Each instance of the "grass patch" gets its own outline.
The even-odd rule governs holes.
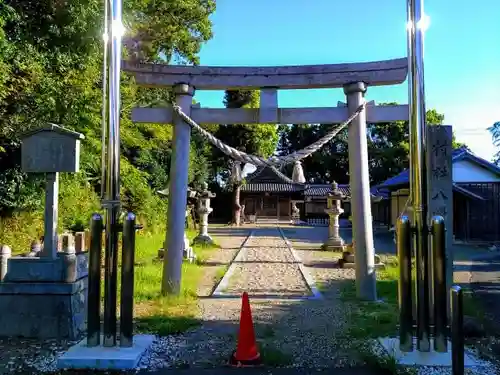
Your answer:
[[[197,290],[199,282],[203,275],[204,269],[202,262],[210,257],[211,253],[220,247],[216,245],[212,246],[196,245],[193,248],[200,262],[182,264],[182,271],[181,292],[179,296],[161,296],[161,289],[163,266],[163,262],[155,259],[158,250],[164,242],[164,234],[154,234],[138,235],[136,245],[136,257],[139,264],[135,269],[135,302],[134,311],[136,319],[136,329],[141,332],[147,332],[165,335],[179,333],[199,324],[197,300]],[[194,237],[194,232],[188,232],[188,239]]]
[[[353,338],[374,338],[394,335],[397,331],[397,327],[399,320],[398,303],[397,299],[398,291],[397,281],[399,276],[399,271],[396,265],[389,263],[384,270],[377,270],[377,295],[381,302],[368,302],[360,300],[356,297],[356,288],[354,280],[344,283],[341,292],[341,299],[347,302],[349,307],[349,324],[346,330],[346,334]]]
[[[216,285],[221,281],[224,276],[226,272],[229,267],[229,265],[225,266],[219,266],[214,276],[214,284]]]
[[[357,351],[362,359],[368,367],[384,374],[401,375],[416,375],[418,372],[416,368],[404,367],[399,365],[395,356],[385,352],[376,352],[372,343],[368,341],[358,346]]]

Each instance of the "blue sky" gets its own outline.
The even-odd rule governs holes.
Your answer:
[[[201,48],[201,65],[230,66],[254,66],[316,64],[374,61],[406,56],[406,0],[217,0],[217,10],[212,17],[214,38]],[[453,125],[458,140],[466,142],[476,154],[489,160],[495,152],[490,135],[485,129],[500,118],[500,8],[500,0],[430,0],[425,2],[425,12],[430,18],[430,26],[426,34],[425,51],[426,104],[428,109],[434,108],[445,115],[445,124]],[[284,90],[279,92],[279,106],[286,107],[335,106],[338,100],[346,100],[341,89],[321,90]],[[369,88],[365,98],[379,102],[395,101],[401,103],[408,103],[407,83],[396,86]],[[222,107],[222,92],[199,91],[194,98],[204,107]]]

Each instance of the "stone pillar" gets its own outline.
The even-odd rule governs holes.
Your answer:
[[[449,290],[453,284],[453,254],[452,250],[453,242],[453,179],[452,174],[453,170],[452,165],[452,126],[428,126],[427,135],[428,151],[427,155],[428,191],[428,215],[427,222],[431,223],[432,216],[439,215],[445,219],[446,235],[446,290]],[[433,297],[431,293],[431,301]],[[449,305],[449,299],[447,301]]]
[[[200,218],[199,233],[193,240],[193,243],[209,244],[213,244],[213,241],[211,237],[208,233],[208,216],[213,210],[210,206],[210,199],[215,197],[215,194],[211,193],[208,189],[208,184],[204,183],[203,189],[200,193],[198,200],[198,213]]]
[[[368,154],[366,120],[366,110],[363,110],[351,123],[348,128],[349,167],[353,225],[353,229],[355,248],[355,263],[357,296],[362,299],[372,301],[377,300],[375,266],[375,256],[372,225],[370,191],[368,163]],[[348,112],[353,113],[364,101],[364,95],[366,88],[362,81],[344,86],[344,92],[347,98]]]
[[[329,214],[329,232],[327,241],[322,245],[322,250],[338,251],[342,252],[345,248],[345,244],[344,241],[340,235],[339,230],[339,217],[344,211],[341,207],[341,201],[345,196],[339,191],[337,182],[333,182],[332,187],[332,192],[329,193],[327,199],[327,209],[325,209],[325,213]]]
[[[5,245],[0,245],[0,281],[3,281],[7,273],[8,269],[8,259],[10,259],[12,254],[11,248],[9,246]]]
[[[174,113],[174,125],[172,154],[170,174],[169,198],[168,207],[168,225],[166,239],[167,247],[165,250],[162,286],[162,294],[172,294],[176,295],[180,294],[181,277],[184,243],[184,233],[185,215],[187,204],[187,191],[190,144],[190,137],[191,131],[190,126]],[[174,87],[174,91],[176,98],[176,104],[180,106],[183,112],[189,116],[191,111],[192,98],[194,94],[194,89],[186,84],[179,84]]]
[[[57,172],[46,173],[46,199],[45,206],[44,229],[44,244],[42,252],[42,256],[51,258],[56,260],[58,248],[58,236],[57,232],[58,224],[58,204],[59,182],[59,173]]]

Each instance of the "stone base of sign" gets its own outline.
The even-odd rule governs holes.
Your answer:
[[[73,283],[57,282],[0,282],[0,291],[0,336],[45,339],[53,338],[74,340],[81,336],[86,330],[87,291],[87,275]]]
[[[445,353],[441,353],[433,351],[427,352],[421,352],[416,350],[416,341],[414,338],[414,350],[411,352],[402,352],[399,347],[399,338],[381,338],[378,340],[389,356],[393,357],[400,365],[409,366],[422,366],[445,367],[451,367],[452,363],[451,356],[451,341],[448,342],[448,351]],[[465,367],[479,367],[480,363],[471,356],[465,353],[464,360]],[[431,349],[433,346],[433,339],[431,339]]]
[[[46,257],[13,257],[8,259],[7,270],[4,281],[12,283],[29,282],[35,282],[39,283],[50,282],[74,282],[88,275],[88,253],[83,253],[75,254],[59,252],[57,258],[53,259]]]
[[[214,242],[210,235],[201,235],[199,234],[194,238],[192,242],[193,244],[212,245],[214,244]]]
[[[339,237],[338,238],[330,237],[321,247],[321,249],[327,251],[339,252],[343,252],[347,248],[343,239]]]
[[[338,263],[339,267],[344,268],[355,268],[355,257],[353,253],[349,251],[344,251],[341,259],[338,260]],[[381,261],[379,256],[375,254],[374,259],[375,257],[375,268],[379,269],[383,269],[385,268],[385,264],[381,262]]]
[[[137,367],[141,358],[154,341],[154,335],[135,335],[133,338],[133,346],[128,348],[116,347],[102,347],[104,346],[90,347],[86,347],[86,338],[71,348],[57,360],[57,367],[60,369],[85,369],[108,370],[131,370]]]

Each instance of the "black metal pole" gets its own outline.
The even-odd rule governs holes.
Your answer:
[[[122,240],[122,258],[121,281],[120,323],[120,347],[131,347],[133,343],[133,306],[134,284],[134,269],[135,245],[136,225],[135,227],[136,218],[134,214],[129,212],[124,220]]]
[[[463,290],[458,286],[453,286],[450,291],[451,307],[451,329],[452,359],[452,375],[464,375],[464,348],[465,350],[463,327]]]
[[[445,222],[443,217],[435,215],[432,219],[432,252],[433,276],[434,308],[434,350],[438,352],[447,352],[447,300],[446,273]]]
[[[106,238],[105,259],[104,312],[104,322],[103,326],[104,340],[103,345],[106,347],[116,346],[117,316],[117,266],[118,244],[118,213],[119,207],[113,206],[108,208],[106,218]]]
[[[409,352],[413,350],[413,322],[412,290],[411,267],[411,227],[409,217],[403,216],[397,221],[397,249],[400,271],[400,276],[398,282],[398,294],[400,314],[400,351]]]
[[[98,346],[100,343],[100,300],[101,264],[102,244],[103,222],[102,215],[95,213],[92,217],[90,225],[90,238],[89,261],[88,289],[87,312],[87,346],[92,347]]]

